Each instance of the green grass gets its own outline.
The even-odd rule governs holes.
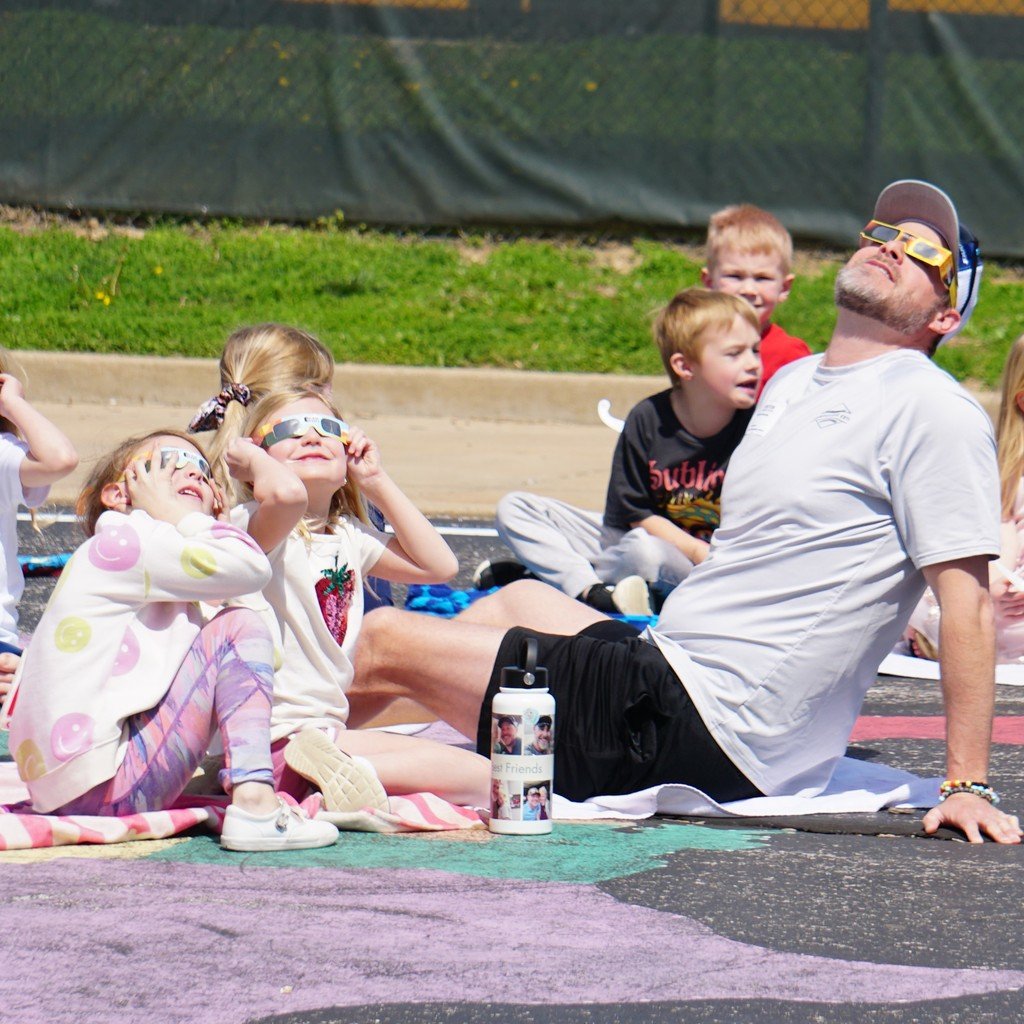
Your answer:
[[[696,279],[697,266],[654,245],[635,273],[623,275],[596,267],[587,248],[524,241],[485,248],[352,232],[320,232],[297,229],[212,226],[201,229],[156,227],[140,238],[109,237],[96,243],[55,227],[26,237],[1,228],[0,343],[9,347],[215,356],[229,331],[240,324],[272,319],[304,325],[323,337],[340,360],[419,365],[482,365],[617,372],[657,372],[658,364],[644,331],[644,316],[682,281]]]
[[[23,231],[0,225],[0,345],[15,348],[214,357],[229,332],[241,324],[272,320],[299,324],[316,332],[342,361],[425,366],[494,366],[556,371],[656,374],[662,371],[647,328],[650,314],[679,288],[698,281],[699,252],[648,239],[592,247],[579,242],[520,239],[498,243],[484,236],[437,240],[372,232],[216,223],[203,225],[160,224],[129,236],[112,231],[93,241],[65,223]],[[1019,331],[1023,285],[1012,272],[989,265],[980,309],[960,342],[940,352],[940,362],[957,375],[991,385],[997,382],[1007,347]],[[819,350],[827,340],[834,320],[832,289],[838,258],[802,258],[794,292],[776,320]]]

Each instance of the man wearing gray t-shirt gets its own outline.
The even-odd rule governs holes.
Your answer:
[[[942,606],[941,669],[947,720],[947,780],[923,823],[929,833],[944,824],[961,829],[970,841],[1021,842],[1018,820],[999,811],[987,774],[994,691],[994,633],[986,563],[999,554],[998,481],[991,424],[979,406],[928,358],[939,342],[960,328],[977,294],[978,254],[946,193],[923,182],[902,181],[883,190],[857,249],[836,278],[837,324],[825,354],[794,362],[773,378],[732,461],[723,489],[721,522],[708,557],[668,599],[656,624],[641,637],[542,583],[515,583],[448,622],[383,608],[366,617],[351,702],[354,725],[395,696],[412,696],[467,733],[485,753],[490,736],[489,706],[503,665],[521,663],[527,638],[535,638],[556,700],[555,787],[571,800],[674,782],[695,785],[720,801],[766,794],[818,794],[827,784],[881,660],[899,636],[927,583]]]

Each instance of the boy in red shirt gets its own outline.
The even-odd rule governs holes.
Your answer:
[[[791,336],[770,321],[775,308],[788,297],[794,278],[791,271],[793,244],[790,234],[778,219],[768,212],[750,204],[727,206],[713,214],[709,220],[707,239],[707,265],[701,270],[701,280],[706,288],[743,297],[753,306],[759,318],[761,331],[762,389],[774,373],[785,364],[810,354],[810,349],[801,339]]]

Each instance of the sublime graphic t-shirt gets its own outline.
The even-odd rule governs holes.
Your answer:
[[[719,523],[721,487],[729,459],[742,438],[754,409],[739,410],[723,430],[710,438],[698,438],[684,429],[671,407],[671,389],[642,400],[630,412],[614,453],[604,516],[605,525],[624,530],[652,515],[661,515],[696,537],[708,541]]]

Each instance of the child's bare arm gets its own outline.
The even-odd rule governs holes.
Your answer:
[[[288,466],[278,462],[248,438],[238,438],[225,451],[224,460],[232,477],[251,484],[257,506],[248,523],[248,532],[264,552],[269,552],[279,545],[300,521],[307,508],[308,496],[304,484]]]
[[[395,533],[372,570],[373,574],[387,580],[402,583],[429,582],[446,582],[458,572],[458,561],[451,549],[429,521],[419,511],[390,478],[385,476],[367,497],[377,506],[389,521]]]
[[[0,414],[15,424],[30,449],[20,466],[20,479],[23,487],[45,487],[65,477],[77,467],[79,459],[74,446],[64,433],[32,406],[25,397],[21,381],[9,374],[0,374]]]
[[[1010,569],[1014,569],[1018,566],[1021,553],[1019,526],[1015,519],[1002,521],[1000,528],[1000,561]]]
[[[20,660],[20,656],[13,653],[5,652],[0,655],[0,707],[3,703],[11,688]]]
[[[373,568],[373,574],[394,582],[406,583],[423,582],[446,582],[458,572],[458,560],[441,536],[383,469],[377,447],[359,428],[352,428],[348,449],[349,472],[365,497],[383,513],[393,528],[395,535]]]
[[[989,591],[1000,612],[1004,615],[1017,617],[1024,616],[1024,594],[1006,575],[1003,568],[1018,572],[1020,553],[1018,526],[1016,520],[1004,520],[1001,524],[1001,552],[999,560],[989,563]]]
[[[707,556],[710,546],[708,542],[693,536],[663,516],[653,515],[632,524],[633,528],[640,527],[652,535],[674,546],[695,564],[702,562]]]

